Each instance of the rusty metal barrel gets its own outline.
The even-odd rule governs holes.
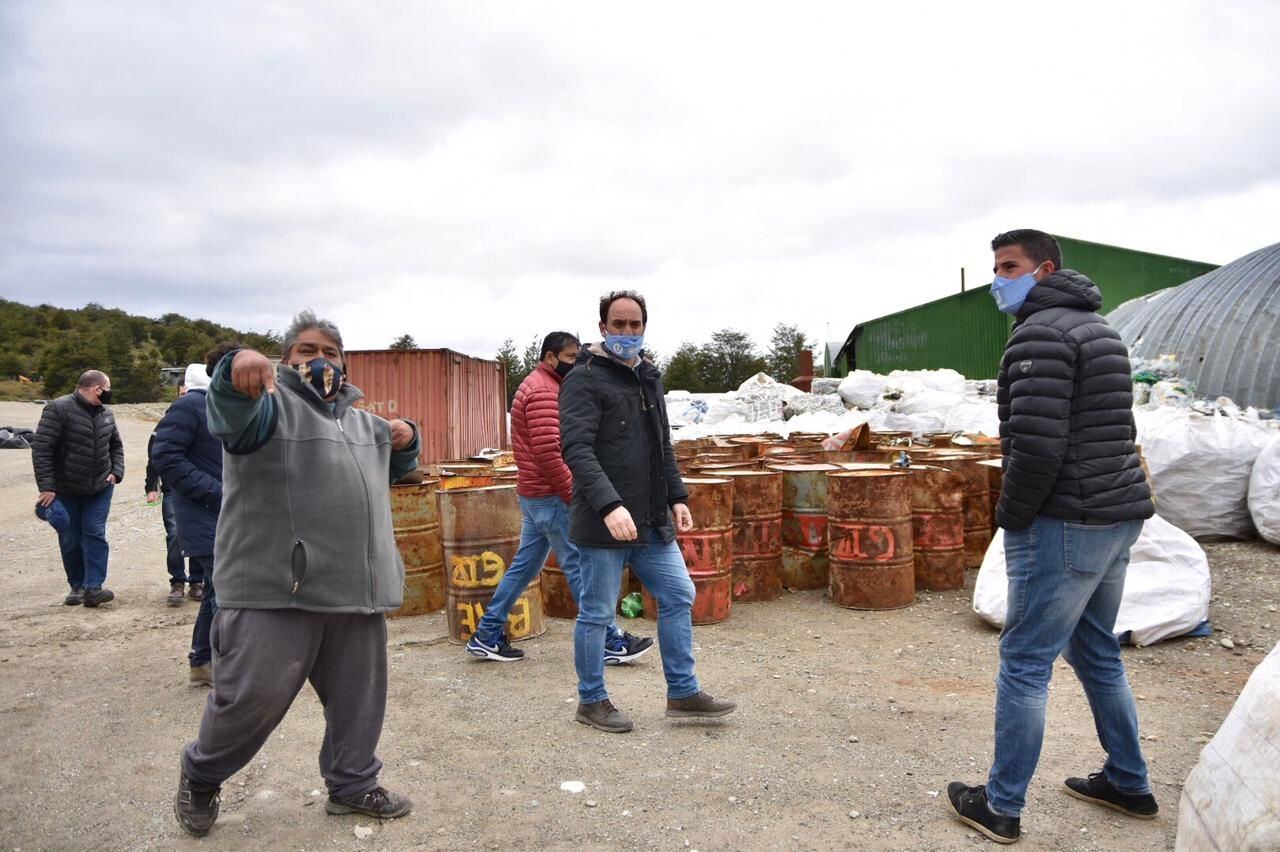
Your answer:
[[[688,506],[694,521],[694,528],[686,532],[677,532],[677,539],[690,576],[695,586],[696,594],[692,609],[692,623],[700,625],[723,622],[730,617],[732,599],[733,481],[727,478],[684,478],[689,495]],[[657,618],[657,602],[647,590],[641,595],[644,614],[650,618]]]
[[[844,608],[879,610],[906,607],[914,601],[915,588],[910,497],[911,475],[902,471],[880,470],[839,471],[828,476],[828,498],[830,553],[830,595],[833,603]]]
[[[462,488],[471,488],[492,485],[494,478],[494,470],[491,464],[466,461],[442,462],[434,466],[439,472],[440,490],[450,490]]]
[[[772,464],[769,468],[783,473],[782,531],[783,586],[797,590],[826,588],[828,584],[827,493],[827,472],[842,470],[836,465],[821,463],[797,463],[793,464]]]
[[[979,466],[985,468],[987,474],[988,492],[991,515],[991,527],[993,535],[998,526],[996,518],[996,510],[1002,490],[1003,480],[1003,463],[1000,458],[990,459],[979,462]]]
[[[439,610],[445,606],[445,577],[441,533],[436,496],[440,484],[438,479],[428,479],[416,484],[395,485],[390,488],[391,506],[395,541],[405,567],[404,602],[400,609],[390,613],[392,617],[418,615]]]
[[[983,453],[959,451],[936,451],[928,455],[928,464],[946,467],[960,475],[962,479],[964,522],[965,554],[966,566],[970,568],[980,567],[992,539],[991,510],[987,469],[978,464],[987,457]]]
[[[438,492],[439,512],[446,569],[446,607],[450,642],[464,644],[473,635],[496,588],[518,550],[522,518],[514,484],[442,490]],[[507,635],[510,640],[529,638],[544,632],[540,574],[524,590],[514,604],[507,618]]]
[[[720,475],[734,481],[733,524],[732,597],[736,602],[758,602],[775,600],[782,594],[782,511],[783,473],[771,470],[722,471]]]
[[[964,588],[966,562],[965,551],[963,497],[963,480],[959,474],[940,466],[914,466],[905,470],[911,475],[910,496],[913,531],[913,551],[915,571],[915,585],[918,590],[946,591]]]
[[[558,562],[554,550],[548,556],[541,573],[541,591],[544,615],[555,618],[576,619],[578,607],[567,577]]]

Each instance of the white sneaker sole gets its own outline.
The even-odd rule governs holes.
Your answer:
[[[655,646],[651,644],[637,653],[630,655],[617,655],[611,654],[606,651],[604,662],[605,666],[614,666],[626,664],[638,659],[647,653]]]
[[[523,656],[519,657],[505,657],[501,655],[484,648],[477,648],[467,644],[466,649],[467,653],[478,659],[500,662],[517,662],[523,659]]]

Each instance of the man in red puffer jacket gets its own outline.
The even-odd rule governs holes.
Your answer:
[[[566,332],[553,332],[543,340],[539,366],[521,383],[511,406],[512,441],[518,470],[517,492],[522,512],[521,540],[516,556],[502,577],[492,599],[466,648],[476,658],[505,662],[523,659],[524,652],[510,646],[504,630],[509,611],[526,587],[540,571],[553,548],[576,601],[581,585],[579,549],[568,539],[568,512],[573,490],[572,474],[562,458],[558,400],[561,382],[576,363],[580,347],[579,339]],[[633,636],[613,624],[605,646],[605,664],[614,665],[637,659],[653,646],[652,638]]]

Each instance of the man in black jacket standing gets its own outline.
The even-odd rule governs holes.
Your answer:
[[[691,611],[695,590],[675,538],[675,528],[690,530],[694,524],[672,450],[660,372],[641,355],[647,320],[645,299],[634,291],[618,291],[602,297],[599,307],[602,343],[589,345],[563,383],[559,394],[563,456],[573,475],[574,485],[569,524],[570,540],[580,548],[582,587],[574,639],[580,698],[575,720],[603,731],[618,733],[632,730],[632,721],[609,701],[604,680],[605,637],[613,622],[623,567],[628,563],[658,603],[658,638],[667,688],[667,717],[715,718],[731,713],[736,705],[701,692],[693,667]]]
[[[65,509],[70,523],[59,535],[61,555],[70,590],[63,603],[95,607],[114,599],[113,591],[103,587],[107,574],[109,550],[105,529],[114,487],[124,478],[124,449],[112,412],[106,406],[111,397],[111,379],[96,369],[81,374],[76,390],[45,405],[32,447],[32,461],[39,494],[37,510],[48,510],[56,501]]]
[[[1020,836],[1020,816],[1042,746],[1048,688],[1055,660],[1061,653],[1082,682],[1107,759],[1100,773],[1066,779],[1064,793],[1138,818],[1153,819],[1158,811],[1140,746],[1137,713],[1114,632],[1130,549],[1155,507],[1136,450],[1128,353],[1117,332],[1097,313],[1103,302],[1098,286],[1076,271],[1062,269],[1061,250],[1052,235],[1029,229],[1000,234],[992,241],[996,276],[991,289],[999,309],[1017,318],[998,372],[998,404],[1005,475],[996,515],[1004,535],[1008,582],[1008,612],[1000,643],[993,764],[986,785],[949,784],[947,797],[957,817],[997,842],[1012,843]]]

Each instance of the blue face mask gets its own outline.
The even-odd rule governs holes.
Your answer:
[[[644,335],[620,335],[606,334],[604,342],[605,349],[613,356],[623,361],[629,361],[637,357],[643,348]]]
[[[1028,273],[1012,279],[1008,279],[996,276],[991,286],[991,293],[1000,311],[1013,315],[1017,313],[1025,301],[1027,296],[1036,283],[1033,269],[1033,273]]]
[[[305,363],[296,365],[295,368],[305,383],[309,383],[322,399],[328,400],[337,394],[343,383],[343,374],[341,368],[329,361],[323,357],[317,357]]]

